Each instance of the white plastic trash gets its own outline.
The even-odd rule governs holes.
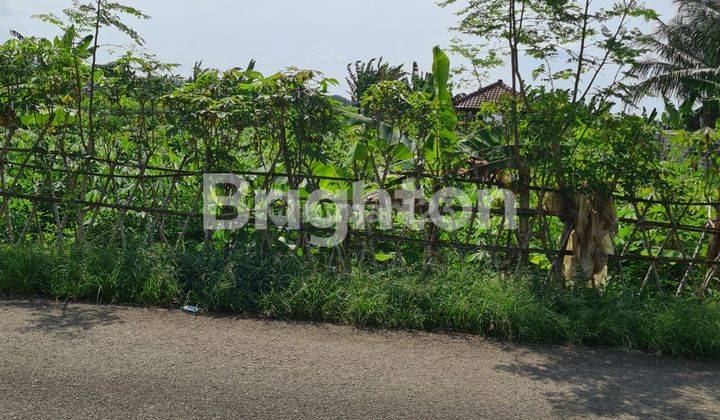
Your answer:
[[[197,314],[200,312],[200,308],[190,305],[186,305],[182,307],[182,310],[188,313],[193,314]]]

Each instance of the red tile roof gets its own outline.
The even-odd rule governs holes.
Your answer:
[[[480,109],[482,104],[486,102],[495,102],[505,95],[512,95],[514,91],[501,80],[482,88],[472,93],[462,96],[455,97],[455,109],[461,111],[476,111]]]

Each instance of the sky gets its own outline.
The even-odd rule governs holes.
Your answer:
[[[188,74],[196,61],[202,61],[204,66],[225,69],[237,66],[243,67],[252,59],[256,59],[259,71],[274,72],[290,66],[320,70],[325,76],[337,79],[342,83],[332,92],[347,96],[346,67],[348,63],[380,56],[392,64],[404,63],[409,70],[413,61],[417,61],[423,70],[431,68],[433,46],[447,47],[456,34],[449,30],[458,21],[452,9],[437,7],[435,0],[126,0],[121,2],[139,9],[153,18],[148,21],[131,22],[146,41],[146,49],[163,61],[180,64],[179,73]],[[71,0],[0,0],[0,39],[7,37],[11,29],[25,35],[50,36],[57,34],[56,28],[30,17],[36,13],[52,12],[60,15],[63,8],[71,4]],[[674,9],[670,0],[650,0],[645,3],[655,9],[665,18],[672,16]],[[491,72],[489,80],[509,79],[507,68],[498,68]],[[127,41],[115,34],[105,33],[101,42],[122,43]],[[595,6],[611,5],[612,0],[595,0]]]

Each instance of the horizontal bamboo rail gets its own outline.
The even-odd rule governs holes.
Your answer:
[[[202,218],[202,213],[185,212],[158,208],[107,203],[73,199],[66,199],[47,196],[13,193],[6,191],[0,191],[0,197],[28,200],[32,202],[42,202],[72,205],[81,205],[90,208],[103,208],[136,212],[193,218]],[[401,242],[426,245],[434,245],[442,247],[477,251],[500,252],[520,252],[519,247],[513,247],[445,241],[441,240],[436,241],[385,234],[370,233],[354,230],[348,232],[353,236],[384,241]],[[654,256],[626,254],[628,255],[609,255],[610,260],[632,260],[636,261],[699,264],[720,265],[720,260],[710,261],[697,258],[686,258],[663,256]],[[558,255],[572,255],[572,251],[538,248],[531,248],[524,250],[531,254]],[[313,225],[301,225],[304,230],[314,229]]]
[[[138,175],[137,178],[199,177],[208,172],[203,170],[192,171],[161,167],[134,162],[121,161],[104,158],[87,156],[81,153],[72,153],[43,150],[45,149],[7,148],[9,152],[42,154],[76,159],[83,161],[92,161],[104,163],[120,167],[125,167],[152,171],[165,172],[165,175]],[[503,184],[498,182],[491,182],[483,180],[476,180],[468,178],[435,176],[430,174],[419,174],[409,171],[389,171],[388,176],[428,179],[440,179],[453,182],[500,187],[507,187]],[[630,203],[634,202],[659,205],[696,206],[718,206],[720,203],[709,201],[669,202],[648,198],[634,197],[618,194],[613,194],[614,199]],[[276,172],[248,171],[213,169],[212,172],[233,174],[241,176],[251,176],[288,177],[288,173]],[[328,176],[309,174],[292,174],[298,178],[326,180],[351,183],[361,181],[363,179],[337,176]],[[524,187],[531,191],[549,193],[562,191],[559,188],[530,185]],[[111,174],[92,174],[99,177],[111,176]],[[4,161],[0,161],[0,163],[5,163],[19,165],[18,163]],[[132,177],[130,174],[125,177]]]
[[[178,179],[194,178],[199,187],[203,174],[210,171],[197,169],[197,165],[192,169],[170,168],[132,161],[90,156],[84,154],[46,150],[38,147],[28,148],[6,148],[0,166],[14,167],[32,170],[47,176],[52,173],[90,177],[107,180],[118,179],[138,180],[140,185],[145,181],[172,179],[173,185]],[[133,196],[110,203],[19,192],[13,183],[9,190],[0,190],[0,198],[25,200],[35,203],[41,202],[71,206],[82,206],[93,210],[103,209],[181,217],[189,220],[202,217],[202,212],[181,211],[168,208],[171,195],[168,195],[162,207],[151,205],[133,205]],[[633,205],[637,218],[619,217],[620,224],[633,225],[646,236],[648,228],[666,229],[670,231],[669,238],[677,232],[701,233],[704,239],[707,235],[720,235],[720,229],[714,229],[708,226],[698,226],[679,223],[682,216],[669,222],[645,219],[637,209],[637,203],[663,206],[668,213],[670,206],[720,207],[720,202],[674,202],[646,197],[641,198],[614,194],[615,200]],[[376,240],[497,253],[517,253],[542,254],[550,258],[566,255],[572,255],[572,251],[552,249],[548,247],[523,249],[517,246],[478,244],[457,241],[431,240],[411,237],[349,230],[352,236]],[[699,244],[692,257],[680,256],[630,254],[610,255],[609,259],[619,261],[639,261],[651,263],[651,268],[657,263],[688,264],[688,274],[693,265],[718,266],[720,262],[717,258],[710,260],[698,257]],[[362,180],[353,177],[307,174],[290,174],[279,171],[250,171],[234,170],[226,171],[221,168],[209,168],[216,173],[227,173],[245,177],[268,178],[288,178],[332,181],[350,184]],[[505,188],[505,184],[493,181],[456,177],[446,177],[403,171],[391,171],[387,174],[395,181],[409,178],[436,179],[452,183]],[[517,208],[517,215],[531,218],[560,217],[559,215],[532,208]],[[541,194],[562,192],[558,188],[527,185],[522,188]],[[53,161],[46,165],[30,162],[30,156],[62,158],[61,162]],[[22,162],[13,161],[10,157],[14,152],[24,156]],[[490,214],[502,216],[504,212],[498,209],[490,209]],[[303,225],[301,230],[310,231],[315,227]],[[645,253],[652,254],[656,252],[646,245]],[[470,210],[475,214],[481,210],[474,205]],[[666,247],[663,243],[658,254],[662,254]],[[687,273],[681,284],[681,289],[687,281]],[[12,179],[12,174],[5,170],[5,176]],[[455,211],[464,210],[456,206],[452,206]],[[89,161],[100,165],[88,165]],[[546,240],[542,245],[550,245]]]

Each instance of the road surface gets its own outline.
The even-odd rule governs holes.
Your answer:
[[[66,418],[75,417],[147,418],[228,417],[259,418],[298,417],[305,418],[464,417],[523,418],[583,416],[602,417],[720,417],[720,363],[682,361],[615,350],[505,344],[476,337],[361,330],[351,327],[263,321],[251,319],[192,316],[175,310],[70,304],[64,312],[61,304],[40,300],[0,300],[0,417]]]

